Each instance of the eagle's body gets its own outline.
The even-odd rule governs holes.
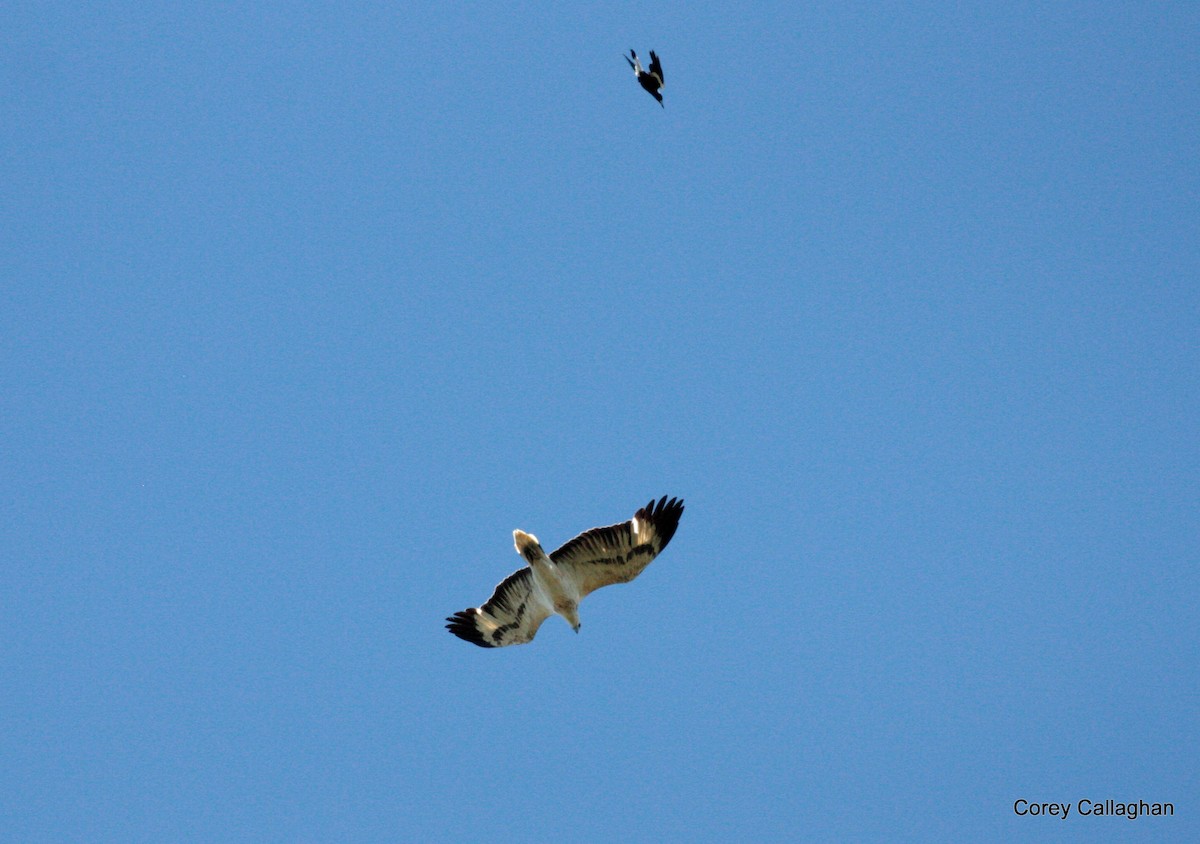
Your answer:
[[[626,60],[634,71],[635,77],[641,86],[657,100],[660,105],[665,108],[660,90],[664,87],[664,76],[661,63],[655,51],[650,51],[651,64],[648,71],[643,69],[635,51],[631,49],[630,53],[632,58],[626,56]]]
[[[684,508],[681,500],[663,497],[657,503],[653,501],[639,510],[629,521],[584,532],[550,554],[546,554],[535,536],[519,530],[514,531],[514,545],[529,565],[511,574],[499,584],[490,599],[480,607],[461,611],[448,618],[447,628],[458,637],[482,647],[498,647],[531,642],[543,620],[556,613],[561,615],[579,632],[578,603],[591,592],[603,586],[631,581],[664,549],[674,534]]]

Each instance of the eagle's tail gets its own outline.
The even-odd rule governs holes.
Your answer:
[[[513,534],[515,547],[518,553],[531,562],[544,554],[536,536],[519,530],[514,530]]]

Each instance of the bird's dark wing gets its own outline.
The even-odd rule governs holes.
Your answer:
[[[651,50],[650,53],[651,60],[649,68],[649,73],[657,77],[659,82],[660,87],[662,87],[665,79],[660,61],[655,51]]]
[[[676,531],[684,508],[682,501],[664,497],[657,502],[652,501],[638,511],[631,520],[616,525],[594,528],[575,537],[550,555],[552,561],[568,576],[574,579],[579,589],[580,598],[603,586],[631,581],[666,547]]]
[[[532,641],[540,625],[553,611],[538,595],[533,588],[531,569],[525,566],[504,579],[496,588],[491,598],[480,607],[461,611],[447,618],[447,629],[456,636],[481,647],[500,647]]]

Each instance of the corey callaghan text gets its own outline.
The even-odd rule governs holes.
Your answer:
[[[1064,820],[1073,815],[1081,817],[1098,817],[1105,816],[1122,817],[1131,820],[1147,817],[1173,816],[1176,810],[1172,802],[1149,802],[1142,800],[1134,802],[1124,802],[1111,799],[1096,801],[1084,798],[1074,802],[1043,802],[1033,801],[1022,798],[1015,801],[1013,805],[1013,812],[1019,816],[1036,816],[1055,817]]]

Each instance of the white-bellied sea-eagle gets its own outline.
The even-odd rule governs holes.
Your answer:
[[[650,51],[651,62],[648,71],[643,70],[635,50],[630,50],[631,58],[626,56],[626,60],[634,71],[635,77],[641,86],[657,100],[660,105],[665,108],[660,90],[664,87],[664,75],[661,63],[655,51]]]
[[[578,603],[591,592],[603,586],[632,581],[665,548],[675,533],[684,508],[682,500],[663,496],[657,503],[652,500],[627,522],[588,530],[547,555],[534,535],[514,530],[514,547],[530,564],[505,578],[481,607],[467,609],[447,618],[447,629],[456,636],[481,647],[498,647],[531,642],[544,619],[555,613],[562,615],[577,633],[580,627]]]

